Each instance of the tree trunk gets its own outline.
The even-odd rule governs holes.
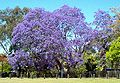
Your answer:
[[[60,71],[61,77],[62,78],[63,78],[64,70],[62,67]]]
[[[60,71],[60,77],[63,78],[64,70],[62,62],[60,62],[57,58],[55,59],[59,67]]]
[[[2,65],[1,71],[3,74],[3,60],[2,62],[1,66]]]

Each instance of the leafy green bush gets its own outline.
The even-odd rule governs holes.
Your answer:
[[[109,67],[114,68],[118,68],[119,67],[120,59],[120,36],[118,39],[113,41],[110,47],[109,51],[106,52],[106,59]]]

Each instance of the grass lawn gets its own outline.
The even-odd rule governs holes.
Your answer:
[[[81,78],[83,79],[75,78],[68,78],[70,79],[64,78],[60,78],[56,79],[54,78],[50,78],[42,79],[44,78],[32,79],[31,78],[29,79],[25,78],[21,79],[15,78],[9,79],[11,78],[0,78],[0,83],[120,83],[120,79],[113,78],[109,79],[103,78],[94,78],[96,79],[92,78]]]

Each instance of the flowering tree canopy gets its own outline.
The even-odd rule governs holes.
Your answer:
[[[89,25],[86,21],[85,23],[85,18],[83,14],[80,9],[76,8],[72,8],[68,6],[64,5],[66,6],[62,6],[60,9],[54,10],[56,11],[50,12],[46,11],[40,8],[35,9],[31,9],[24,17],[23,21],[16,26],[13,31],[12,36],[13,36],[12,40],[12,44],[14,48],[14,54],[11,54],[10,58],[9,56],[9,62],[13,67],[14,69],[18,67],[19,66],[23,67],[30,66],[28,67],[33,67],[38,71],[46,69],[50,69],[56,66],[59,68],[57,69],[62,69],[64,66],[66,62],[67,66],[67,67],[80,65],[83,62],[82,57],[84,49],[84,47],[90,44],[99,34],[99,30],[102,30],[100,29],[95,29],[91,28],[90,23]],[[98,25],[97,26],[97,28],[106,28],[106,26],[107,26],[112,23],[108,14],[105,13],[107,12],[99,11],[97,14],[96,12],[94,24]],[[104,19],[100,17],[105,17]]]

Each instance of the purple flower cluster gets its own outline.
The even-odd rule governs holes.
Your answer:
[[[93,21],[93,25],[94,24],[97,26],[95,27],[100,29],[101,27],[102,30],[108,28],[112,23],[113,25],[114,20],[115,21],[113,17],[111,16],[110,15],[110,14],[105,11],[101,10],[97,10],[99,11],[95,12],[94,18],[96,19]]]

